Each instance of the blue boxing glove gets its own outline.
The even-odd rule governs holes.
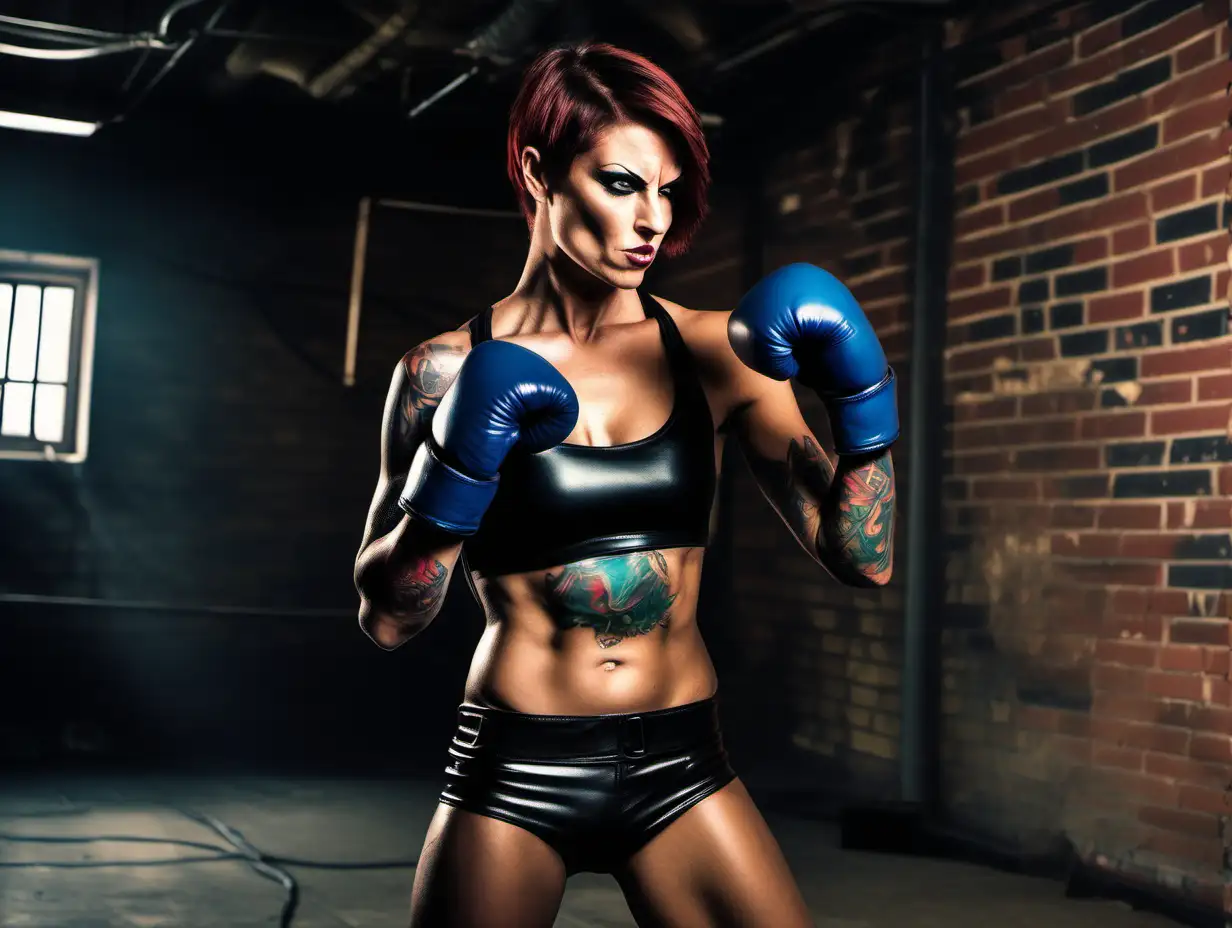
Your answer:
[[[886,450],[898,437],[900,430],[896,400],[895,375],[869,321],[848,289],[829,272],[804,262],[785,266],[764,278],[743,297],[729,319],[728,336],[735,353],[749,367],[778,381],[794,377],[819,395],[828,411],[837,454],[850,455]]]
[[[452,386],[446,391],[433,417],[430,434],[414,455],[398,506],[405,512],[455,535],[473,535],[495,496],[499,481],[499,467],[515,446],[534,454],[561,443],[572,431],[579,415],[578,400],[571,386],[550,363],[531,350],[509,342],[490,340],[475,346],[464,361]]]

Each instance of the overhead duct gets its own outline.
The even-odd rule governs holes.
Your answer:
[[[508,65],[518,58],[530,43],[532,38],[548,12],[559,5],[560,0],[514,0],[511,4],[489,24],[481,29],[465,46],[465,51],[479,58],[483,58],[501,66]]]

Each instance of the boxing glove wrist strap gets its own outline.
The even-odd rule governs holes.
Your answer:
[[[469,476],[446,464],[439,455],[431,438],[422,443],[414,455],[403,491],[398,502],[400,509],[413,517],[424,520],[445,531],[458,535],[472,535],[477,531],[482,518],[495,496],[499,482],[499,475],[486,479],[479,479]]]
[[[884,450],[892,445],[899,437],[900,429],[896,398],[896,377],[892,367],[887,367],[886,375],[877,384],[856,394],[843,396],[826,393],[815,389],[826,408],[829,416],[836,453],[840,455],[862,454]]]

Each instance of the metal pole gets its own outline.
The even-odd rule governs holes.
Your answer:
[[[948,248],[953,178],[945,121],[944,62],[940,30],[930,26],[924,40],[924,61],[918,86],[915,155],[917,161],[914,271],[906,524],[907,533],[901,742],[900,747],[901,800],[924,807],[926,815],[934,809],[939,793],[938,697],[939,619],[941,564],[937,543],[940,516],[941,478],[939,429],[935,423],[943,402],[942,371],[949,256]]]
[[[344,386],[351,387],[355,382],[356,361],[364,275],[372,201],[371,197],[364,196],[360,201],[355,238],[347,326],[346,349],[344,364]]]

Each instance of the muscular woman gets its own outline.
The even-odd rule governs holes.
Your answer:
[[[412,892],[412,926],[548,928],[555,920],[568,874],[583,870],[614,873],[640,926],[805,926],[810,916],[775,840],[727,760],[717,719],[715,673],[702,639],[696,607],[723,444],[736,439],[764,493],[807,553],[841,583],[885,585],[893,569],[894,485],[889,449],[898,433],[893,374],[866,318],[846,288],[821,268],[793,264],[763,279],[731,312],[695,311],[638,290],[652,260],[684,251],[705,212],[709,160],[698,116],[672,79],[644,58],[609,46],[589,45],[546,52],[529,68],[511,114],[507,167],[530,224],[530,251],[515,291],[455,331],[443,333],[407,353],[394,370],[383,421],[381,471],[355,568],[362,630],[382,648],[396,649],[434,620],[454,572],[463,572],[486,612],[486,627],[473,657],[439,805],[427,834]],[[819,393],[830,415],[836,456],[824,452],[800,415],[790,377]]]

